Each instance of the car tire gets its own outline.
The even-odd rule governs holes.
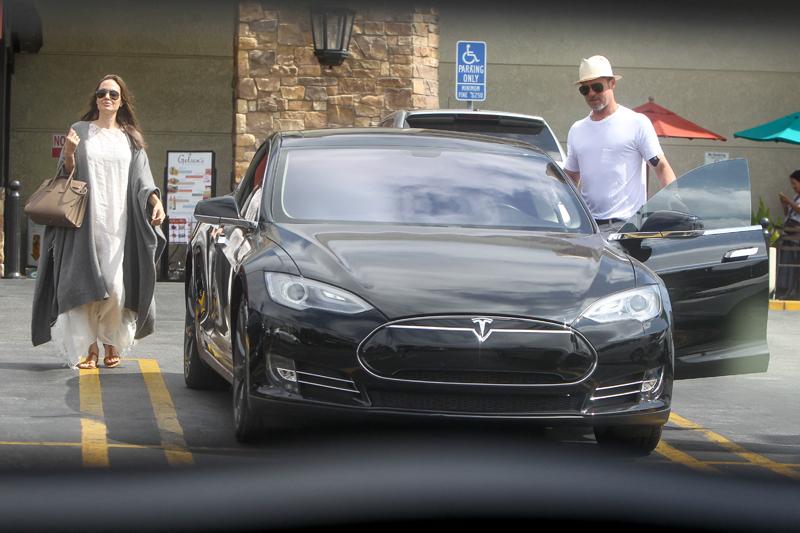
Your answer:
[[[613,447],[630,451],[645,453],[650,453],[657,447],[662,435],[663,425],[642,425],[640,426],[606,426],[594,427],[594,432],[597,442],[602,446]]]
[[[235,436],[240,443],[249,443],[259,438],[263,432],[263,427],[261,421],[254,411],[250,402],[248,362],[249,350],[249,338],[246,331],[248,318],[247,303],[243,298],[238,305],[237,316],[233,339],[233,409]]]
[[[199,308],[197,280],[193,271],[186,293],[186,300],[185,305],[186,309],[184,333],[184,340],[183,367],[185,384],[188,388],[200,390],[218,389],[228,384],[217,374],[200,358],[199,354],[197,328],[198,328],[197,317]]]

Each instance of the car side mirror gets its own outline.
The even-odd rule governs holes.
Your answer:
[[[702,221],[695,215],[678,211],[662,210],[650,214],[643,224],[640,230],[642,232],[671,232],[676,231],[680,232],[689,231],[698,231],[704,229]]]
[[[215,225],[231,225],[250,230],[257,226],[254,222],[244,219],[240,216],[238,207],[233,196],[223,196],[200,201],[195,207],[194,216],[198,221]]]
[[[650,214],[640,228],[636,228],[633,224],[627,223],[614,234],[609,235],[608,239],[614,241],[637,240],[652,238],[690,238],[702,235],[704,228],[703,222],[698,216],[680,211],[660,210]]]

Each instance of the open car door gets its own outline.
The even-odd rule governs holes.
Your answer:
[[[751,202],[749,172],[746,160],[733,158],[694,169],[657,193],[616,233],[609,236],[610,241],[618,243],[628,253],[657,273],[666,284],[672,305],[676,372],[676,379],[762,372],[767,371],[769,356],[766,335],[768,308],[768,251],[762,227],[751,225]]]

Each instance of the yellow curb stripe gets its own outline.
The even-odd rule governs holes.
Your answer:
[[[788,477],[798,480],[800,480],[800,473],[794,471],[792,466],[775,462],[761,455],[747,450],[740,445],[731,441],[723,436],[701,426],[672,412],[669,421],[681,427],[699,432],[710,441],[719,445],[750,463]]]
[[[786,311],[800,311],[800,301],[794,300],[769,300],[769,310]]]
[[[782,301],[774,300],[770,300],[769,303],[769,310],[782,311],[785,309],[784,302]]]
[[[195,464],[192,453],[188,451],[181,426],[169,392],[164,381],[157,361],[152,359],[139,359],[138,363],[147,388],[160,433],[163,447],[168,463],[172,466]]]
[[[83,465],[87,467],[109,467],[107,428],[105,423],[101,388],[98,369],[81,369],[79,378],[80,402],[80,411],[84,415],[81,419],[81,437],[82,459]]]
[[[655,450],[659,454],[673,462],[681,464],[696,470],[712,473],[719,473],[716,469],[684,452],[681,451],[668,444],[663,440],[661,440]]]

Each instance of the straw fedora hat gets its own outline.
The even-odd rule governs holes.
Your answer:
[[[599,78],[612,77],[617,80],[621,79],[622,75],[614,75],[609,60],[605,57],[598,54],[587,59],[585,58],[582,59],[579,67],[579,79],[574,84],[579,84],[586,81]]]

